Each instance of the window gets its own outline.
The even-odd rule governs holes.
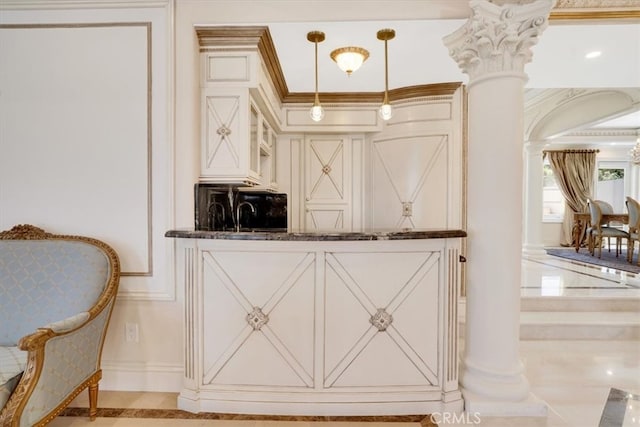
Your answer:
[[[543,165],[543,222],[562,222],[564,217],[565,201],[563,196],[558,186],[554,175],[550,165],[547,159],[545,159]]]
[[[620,167],[613,162],[600,162],[598,169],[598,177],[596,191],[597,198],[607,202],[612,206],[615,212],[625,212],[625,169]]]

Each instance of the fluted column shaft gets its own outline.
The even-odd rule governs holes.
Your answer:
[[[465,350],[460,375],[466,410],[487,415],[546,415],[546,406],[532,399],[519,356],[519,327],[523,205],[523,139],[525,64],[531,60],[531,48],[537,41],[537,37],[546,27],[553,0],[539,0],[526,4],[510,4],[500,5],[483,0],[470,0],[472,15],[464,26],[443,39],[451,54],[463,71],[469,75],[468,94],[468,211],[467,291],[465,335]]]

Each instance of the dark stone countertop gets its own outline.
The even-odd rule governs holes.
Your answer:
[[[240,232],[222,231],[202,231],[190,229],[167,230],[164,237],[182,238],[237,240],[267,240],[290,241],[353,241],[376,240],[396,240],[452,238],[467,237],[466,231],[455,229],[428,229],[378,230],[355,232],[296,232],[274,231],[244,231]]]

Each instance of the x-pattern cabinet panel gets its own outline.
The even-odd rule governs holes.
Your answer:
[[[202,92],[202,103],[201,107],[203,114],[202,128],[201,179],[207,181],[238,183],[260,183],[258,162],[259,158],[257,135],[258,111],[251,101],[247,90],[216,89],[206,88]]]
[[[359,242],[247,241],[183,239],[180,247],[185,260],[181,276],[185,278],[185,335],[186,351],[184,388],[179,399],[182,408],[197,411],[232,412],[239,407],[243,412],[280,413],[313,413],[321,401],[333,414],[374,413],[387,404],[389,411],[439,411],[447,404],[462,405],[457,380],[457,298],[459,275],[457,267],[460,243],[458,239]]]
[[[352,183],[353,177],[352,162],[353,150],[351,137],[344,135],[308,135],[305,140],[304,165],[305,227],[307,231],[321,230],[350,231],[351,227],[352,195]]]

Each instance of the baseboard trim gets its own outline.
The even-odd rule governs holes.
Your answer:
[[[102,363],[103,376],[100,385],[100,390],[121,391],[169,392],[178,392],[181,390],[183,381],[183,366],[180,364],[151,364],[135,362],[118,362],[116,363]]]

